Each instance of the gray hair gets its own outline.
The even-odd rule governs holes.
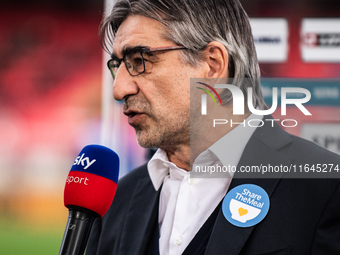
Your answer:
[[[248,17],[243,8],[238,0],[206,0],[202,1],[192,0],[118,0],[110,14],[104,18],[101,24],[99,33],[102,44],[105,50],[109,52],[113,43],[114,37],[119,27],[126,18],[130,15],[141,15],[155,20],[163,24],[166,28],[163,36],[167,39],[178,45],[184,45],[188,50],[179,51],[182,53],[183,60],[194,66],[198,66],[200,61],[204,59],[203,50],[210,42],[215,41],[222,43],[227,49],[229,57],[229,64],[228,68],[229,78],[233,78],[233,83],[242,89],[244,95],[247,95],[247,87],[253,87],[253,104],[260,109],[267,109],[263,99],[260,87],[260,71]],[[229,105],[232,101],[230,90],[225,90],[220,95],[224,105]]]

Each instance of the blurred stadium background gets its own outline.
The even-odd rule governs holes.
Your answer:
[[[31,254],[58,254],[68,213],[67,209],[63,207],[63,191],[65,179],[72,164],[79,151],[87,144],[102,143],[117,151],[123,161],[123,173],[146,161],[147,153],[136,144],[134,132],[127,124],[119,109],[121,105],[112,101],[110,93],[102,92],[102,84],[112,83],[107,77],[108,73],[103,64],[108,56],[103,53],[98,38],[98,27],[104,11],[104,1],[76,0],[35,0],[29,1],[19,0],[14,2],[0,3],[0,254],[8,255]],[[272,53],[268,56],[259,54],[262,76],[268,78],[278,78],[282,80],[267,80],[264,84],[266,88],[277,87],[280,81],[293,86],[303,85],[317,92],[318,97],[314,99],[308,109],[312,112],[314,117],[307,119],[297,110],[289,109],[287,118],[299,119],[299,127],[288,129],[291,133],[305,137],[335,152],[340,154],[340,29],[337,30],[340,18],[340,2],[335,0],[241,0],[256,27],[254,36],[259,52],[263,48],[265,52],[272,47]],[[321,46],[317,43],[320,36],[328,33],[331,43],[326,47],[331,50],[331,58],[323,57],[316,60],[309,56],[310,52],[304,52],[304,47],[318,51]],[[322,23],[319,31],[303,31],[302,24],[304,18],[334,18],[331,23]],[[103,114],[102,100],[109,100],[110,108]],[[277,21],[278,29],[266,29],[266,24],[275,24]],[[103,122],[106,113],[110,113],[110,119]]]

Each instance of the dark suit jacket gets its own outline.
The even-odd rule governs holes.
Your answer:
[[[261,254],[272,255],[286,255],[291,254],[300,255],[309,254],[322,255],[340,254],[340,192],[338,179],[289,179],[285,178],[267,179],[241,179],[235,174],[229,189],[242,184],[251,183],[262,187],[269,195],[271,204],[267,216],[258,224],[252,227],[242,228],[234,226],[227,221],[220,208],[205,251],[205,255],[216,255],[223,254],[234,255],[238,254],[251,255]],[[153,230],[157,223],[159,191],[155,191],[148,174],[146,166],[142,166],[127,175],[119,181],[117,192],[111,207],[104,217],[95,221],[90,237],[86,255],[127,255],[144,254]],[[278,165],[331,163],[340,165],[340,157],[319,147],[312,143],[297,137],[288,134],[277,125],[273,127],[267,124],[256,130],[247,145],[240,160],[239,165],[248,166],[264,164]]]

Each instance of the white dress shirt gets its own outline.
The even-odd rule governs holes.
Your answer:
[[[169,160],[164,150],[158,149],[148,164],[148,170],[152,183],[157,191],[163,185],[160,195],[158,220],[160,236],[159,243],[160,255],[178,255],[182,254],[188,245],[205,222],[226,194],[230,184],[232,177],[226,178],[190,178],[190,172],[184,170],[178,167]],[[196,158],[194,165],[203,163],[207,165],[237,165],[245,147],[256,127],[250,127],[246,125],[239,125],[220,139]],[[262,119],[262,116],[250,115],[246,121],[250,119]],[[252,121],[251,126],[257,126],[254,121]]]

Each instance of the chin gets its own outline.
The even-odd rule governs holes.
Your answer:
[[[159,148],[160,142],[158,138],[154,135],[145,134],[145,130],[144,132],[140,130],[138,132],[136,129],[136,134],[137,142],[141,147],[146,148],[150,148],[154,147]]]

